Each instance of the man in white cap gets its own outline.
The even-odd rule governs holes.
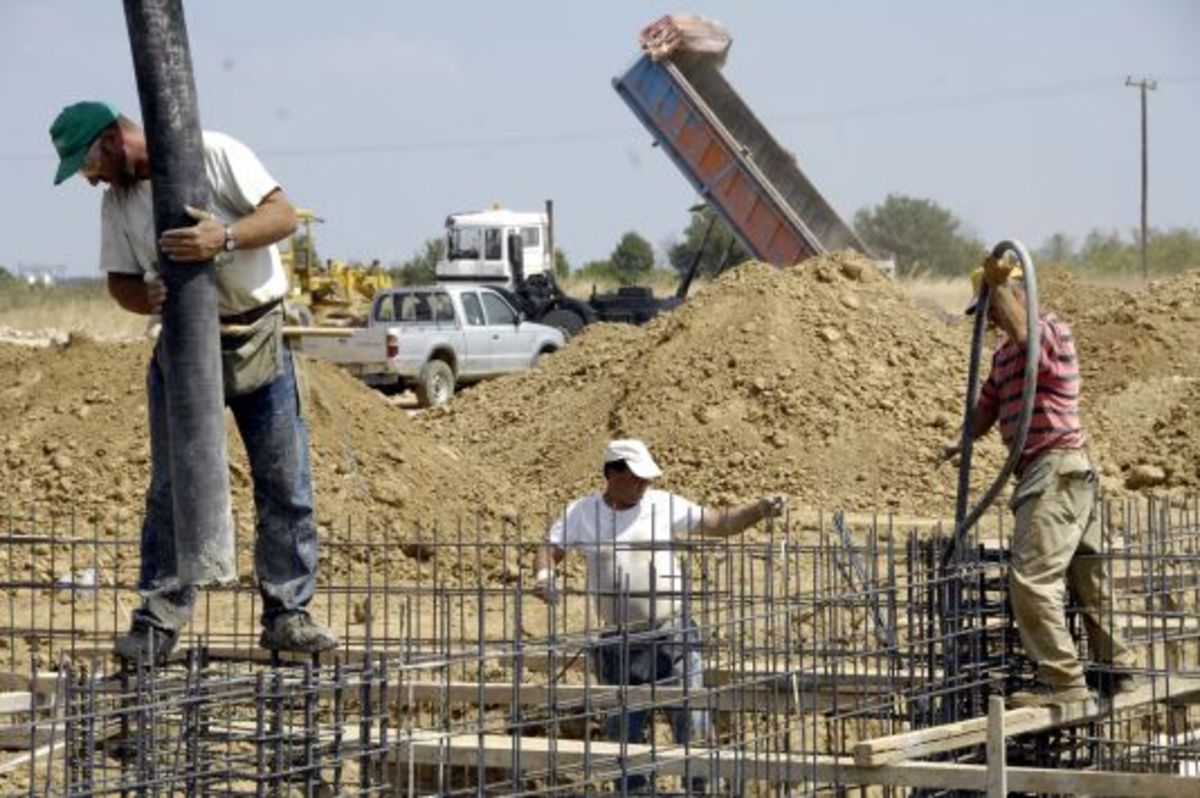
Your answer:
[[[587,592],[596,597],[598,617],[605,629],[594,654],[599,680],[604,684],[685,686],[701,689],[704,683],[700,631],[695,623],[676,550],[692,536],[725,537],[740,533],[761,520],[780,516],[786,507],[782,497],[767,497],[734,509],[708,512],[685,498],[649,486],[662,473],[643,441],[625,438],[608,443],[602,461],[605,489],[573,501],[553,524],[537,556],[535,594],[548,601],[556,597],[554,568],[571,548],[580,551],[587,561]],[[637,744],[643,740],[648,710],[623,710],[608,717],[606,732],[610,740]],[[711,725],[708,711],[670,711],[675,742],[704,741],[710,737]],[[645,774],[628,774],[617,790],[632,791],[646,787]],[[690,789],[703,791],[705,779],[691,777]]]

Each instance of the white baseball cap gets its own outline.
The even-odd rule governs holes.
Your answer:
[[[610,441],[604,453],[603,463],[607,464],[619,461],[624,461],[634,475],[647,480],[656,478],[662,475],[662,471],[652,457],[646,444],[636,439],[620,439]]]

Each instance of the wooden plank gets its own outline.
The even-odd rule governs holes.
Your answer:
[[[989,696],[987,741],[986,746],[987,780],[987,798],[1007,798],[1008,793],[1006,773],[1006,746],[1004,717],[1005,709],[1003,696]]]
[[[57,752],[66,747],[67,741],[60,739],[53,742],[47,743],[34,749],[20,752],[0,762],[0,774],[7,773],[34,762],[40,758]]]
[[[34,746],[49,742],[53,737],[50,719],[38,723],[12,724],[0,726],[0,750],[15,750],[28,749],[32,743]],[[55,731],[60,737],[62,733],[62,725],[60,720]]]
[[[553,767],[563,780],[585,777],[593,782],[619,776],[624,748],[624,768],[681,776],[689,766],[693,775],[714,772],[727,778],[740,778],[767,783],[831,783],[981,791],[987,788],[987,766],[937,762],[907,762],[877,767],[858,766],[851,758],[820,755],[791,755],[715,749],[626,745],[604,741],[587,741],[471,734],[443,735],[425,731],[397,741],[393,762],[507,769],[519,767],[522,772],[546,772]],[[1200,797],[1200,780],[1176,775],[1009,767],[1006,772],[1009,791],[1034,793]],[[572,774],[571,768],[587,771]]]
[[[0,714],[13,714],[32,711],[46,703],[44,696],[27,691],[14,691],[10,692],[0,692]]]
[[[1046,707],[1006,710],[1003,723],[1009,736],[1047,730],[1092,719],[1101,715],[1130,709],[1145,704],[1160,701],[1185,702],[1200,694],[1200,677],[1177,677],[1170,680],[1169,693],[1165,682],[1156,685],[1148,682],[1133,692],[1097,702],[1091,701],[1065,707]],[[861,766],[877,766],[982,744],[987,740],[987,716],[955,723],[948,724],[861,741],[854,748],[854,761]]]

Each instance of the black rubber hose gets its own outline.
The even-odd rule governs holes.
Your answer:
[[[165,378],[175,541],[179,581],[186,586],[230,582],[236,577],[224,412],[224,398],[214,262],[177,264],[160,254],[157,265],[168,289],[158,354]],[[205,173],[203,146],[191,59],[181,0],[123,0],[150,160],[156,237],[166,230],[196,224],[185,212],[184,205],[207,209],[210,197]]]
[[[1035,267],[1023,244],[1015,240],[1003,240],[992,249],[992,257],[1000,258],[1011,252],[1017,257],[1023,272],[1027,335],[1022,402],[1015,436],[1010,445],[1007,459],[989,487],[969,512],[965,512],[969,490],[971,439],[970,431],[974,421],[975,390],[982,347],[982,324],[986,316],[990,295],[986,286],[981,290],[975,314],[975,331],[972,342],[971,362],[962,435],[962,457],[960,462],[954,533],[943,555],[942,564],[944,568],[953,559],[968,531],[989,508],[1018,464],[1028,433],[1036,396],[1040,349],[1039,299]]]

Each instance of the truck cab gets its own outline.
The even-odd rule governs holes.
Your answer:
[[[550,250],[549,223],[548,213],[521,212],[495,207],[484,211],[452,214],[446,218],[446,258],[436,266],[436,279],[440,282],[468,282],[492,285],[511,291],[519,290],[523,281],[538,275],[552,274],[554,259]],[[513,263],[520,263],[524,274],[513,274]],[[518,245],[521,249],[520,257],[515,257],[512,249]]]

